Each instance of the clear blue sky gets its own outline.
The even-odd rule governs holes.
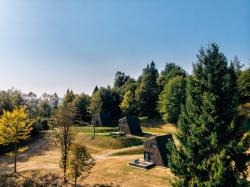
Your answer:
[[[137,78],[144,66],[154,60],[158,69],[162,70],[165,63],[171,61],[179,64],[191,73],[192,64],[196,59],[197,52],[201,45],[206,45],[210,42],[218,42],[228,59],[232,59],[234,55],[238,55],[239,59],[247,65],[250,61],[250,0],[191,0],[187,1],[181,0],[49,0],[0,0],[0,89],[7,89],[13,87],[20,89],[25,92],[33,91],[39,94],[43,92],[51,93],[56,92],[62,97],[68,87],[78,93],[82,92],[91,93],[95,85],[104,86],[113,83],[115,73],[118,69]]]

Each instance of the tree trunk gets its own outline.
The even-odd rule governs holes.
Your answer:
[[[75,187],[77,186],[77,165],[75,165]]]
[[[14,151],[14,173],[18,172],[16,171],[16,167],[17,163],[16,165],[17,161],[17,144],[15,144]]]
[[[95,137],[95,121],[92,121],[93,129],[93,134],[92,139],[96,138]]]
[[[63,167],[64,179],[64,183],[67,183],[66,175],[67,165],[67,158],[66,153],[67,155],[66,151],[66,147],[65,147],[63,159]]]

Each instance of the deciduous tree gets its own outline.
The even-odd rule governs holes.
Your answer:
[[[94,166],[95,165],[95,161],[93,157],[90,155],[85,146],[82,145],[78,143],[74,143],[71,148],[71,151],[69,163],[69,168],[70,176],[75,179],[74,180],[75,187],[77,186],[77,180],[80,176],[81,181],[82,180],[88,176],[91,172],[91,170]]]
[[[169,80],[167,84],[165,85],[164,89],[160,95],[158,104],[158,108],[161,115],[163,119],[171,123],[176,123],[178,120],[181,109],[181,106],[184,104],[185,100],[185,78],[181,77],[180,75]]]
[[[60,146],[61,152],[61,158],[60,165],[63,169],[64,177],[64,182],[66,183],[67,182],[66,177],[67,166],[68,160],[68,156],[70,148],[71,145],[74,139],[75,134],[72,128],[73,126],[76,113],[76,110],[72,103],[71,104],[63,105],[60,107],[58,109],[52,116],[50,120],[51,125],[54,127],[54,134],[53,138],[56,144]]]
[[[16,165],[18,150],[18,143],[23,140],[27,140],[30,136],[30,134],[32,130],[32,125],[28,119],[27,121],[27,115],[23,107],[15,107],[12,112],[6,111],[4,110],[2,115],[0,118],[0,144],[13,144],[14,146],[14,150],[12,154],[9,154],[14,157],[14,173],[16,173]]]

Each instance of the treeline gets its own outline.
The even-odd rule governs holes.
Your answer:
[[[75,94],[68,89],[61,104],[56,94],[50,95],[44,93],[42,97],[38,97],[33,93],[25,94],[13,89],[5,91],[0,91],[0,145],[15,144],[14,159],[16,164],[16,156],[18,152],[18,143],[29,138],[31,129],[35,133],[48,128],[48,124],[54,127],[55,140],[61,148],[64,177],[65,183],[70,150],[70,146],[74,141],[75,133],[71,130],[74,124],[87,124],[98,114],[108,114],[114,119],[118,119],[122,116],[135,115],[151,118],[160,117],[169,122],[175,123],[178,128],[177,138],[179,142],[178,148],[174,143],[168,145],[169,155],[169,166],[174,174],[179,177],[174,186],[247,186],[247,163],[250,157],[246,152],[250,145],[249,122],[247,128],[243,128],[248,119],[239,115],[241,110],[249,111],[250,93],[250,68],[244,69],[237,57],[229,62],[216,44],[212,44],[205,48],[201,48],[197,55],[197,60],[193,67],[191,76],[182,68],[174,63],[167,63],[164,70],[159,73],[153,62],[146,66],[137,80],[122,72],[116,72],[113,86],[95,88],[91,96],[84,94]],[[84,148],[76,145],[76,149],[83,153],[87,159],[91,158]],[[78,158],[73,153],[75,160],[84,160]],[[75,180],[79,176],[74,172]],[[71,166],[77,170],[76,164]],[[95,165],[93,161],[89,168]]]
[[[72,103],[75,107],[77,112],[76,113],[75,122],[79,124],[87,124],[91,123],[91,119],[98,114],[108,114],[115,120],[116,120],[123,116],[130,115],[152,118],[156,118],[160,117],[168,122],[177,123],[181,110],[181,106],[185,104],[186,98],[186,81],[192,77],[180,66],[174,63],[166,63],[165,69],[160,72],[156,69],[154,62],[150,62],[142,71],[142,74],[136,79],[122,72],[118,71],[115,75],[113,86],[103,87],[95,87],[91,96],[84,93],[80,94],[76,94],[71,90],[67,90],[62,104]],[[51,95],[46,93],[39,97],[33,92],[26,94],[14,89],[12,89],[5,91],[0,91],[0,115],[3,110],[10,111],[17,106],[23,106],[27,111],[27,115],[33,121],[34,130],[39,129],[47,129],[48,120],[51,115],[57,108],[59,104],[59,98],[56,93]],[[241,69],[243,66],[236,56],[229,64],[232,67],[236,74],[236,81],[241,103],[247,103],[250,99],[250,68]]]
[[[11,90],[4,91],[0,91],[0,115],[2,115],[4,111],[12,111],[16,107],[22,107],[26,110],[27,116],[29,120],[32,124],[33,129],[32,134],[36,134],[41,130],[49,129],[48,128],[48,121],[51,115],[58,107],[59,98],[57,94],[56,93],[51,95],[46,93],[45,93],[40,97],[38,97],[35,93],[31,92],[27,94],[15,89],[9,89]]]
[[[153,61],[142,70],[142,74],[136,79],[122,72],[118,71],[115,75],[113,86],[101,87],[96,86],[91,97],[85,94],[77,95],[73,93],[73,91],[68,90],[64,98],[65,103],[73,102],[77,109],[79,118],[78,121],[82,121],[90,123],[92,118],[93,118],[98,114],[108,114],[115,120],[116,120],[123,116],[130,115],[152,118],[161,118],[170,123],[177,123],[181,110],[181,106],[185,104],[186,98],[186,86],[187,80],[193,76],[187,73],[182,67],[174,63],[166,63],[164,70],[159,73]],[[250,89],[250,68],[242,69],[243,66],[236,56],[229,64],[235,72],[236,76],[237,87],[239,92],[241,104],[242,103],[249,101]]]

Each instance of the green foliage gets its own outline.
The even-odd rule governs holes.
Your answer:
[[[131,90],[127,91],[123,97],[123,99],[120,105],[121,110],[122,110],[124,115],[136,115],[137,113],[137,107],[135,98],[135,94],[131,91],[129,91]]]
[[[178,120],[181,109],[181,106],[184,104],[185,100],[185,78],[178,76],[169,80],[167,84],[165,85],[164,89],[160,95],[158,104],[158,108],[161,115],[163,119],[171,123],[176,123]]]
[[[187,97],[185,106],[182,109],[178,123],[178,127],[180,131],[178,138],[181,144],[179,151],[172,148],[172,152],[170,156],[170,166],[172,170],[180,179],[178,186],[240,186],[246,175],[246,163],[248,159],[244,153],[248,148],[250,138],[249,134],[243,135],[244,131],[241,131],[241,125],[238,121],[237,111],[238,103],[238,97],[236,83],[236,74],[232,66],[228,67],[227,61],[224,55],[219,51],[219,47],[215,44],[211,44],[205,51],[202,47],[198,55],[198,61],[194,66],[193,77],[188,80],[186,93]]]
[[[22,93],[20,91],[12,89],[5,91],[0,91],[0,113],[4,112],[3,111],[3,110],[10,111],[14,109],[14,107],[17,107],[23,104],[23,102]]]
[[[97,85],[96,85],[93,91],[92,95],[99,89]]]
[[[30,134],[32,130],[32,123],[28,122],[27,117],[27,115],[24,109],[25,108],[16,108],[18,107],[14,108],[12,112],[6,111],[4,110],[2,115],[0,119],[0,144],[13,144],[15,148],[13,153],[9,154],[14,157],[14,172],[16,172],[16,157],[18,153],[18,143],[23,140],[27,140],[30,136]]]
[[[72,103],[76,96],[75,95],[72,90],[70,90],[68,89],[64,97],[63,102],[65,105],[69,103]]]
[[[168,63],[165,65],[165,69],[161,72],[157,81],[159,88],[160,93],[164,88],[166,84],[167,84],[169,80],[177,76],[179,76],[186,77],[186,73],[184,69],[183,69],[179,66],[174,63]]]
[[[76,187],[77,183],[77,179],[80,177],[82,179],[86,178],[91,172],[91,170],[94,166],[95,165],[95,161],[93,157],[89,154],[85,146],[82,145],[78,143],[74,143],[71,147],[71,153],[69,161],[69,173],[72,178],[74,178],[75,184]]]
[[[21,108],[13,108],[15,109],[11,112],[7,111],[4,110],[2,115],[0,119],[0,144],[16,144],[20,142],[21,140],[25,140],[29,138],[32,128],[32,124],[27,122],[27,115],[24,109],[24,108],[19,107]]]
[[[115,77],[114,84],[114,88],[120,88],[124,85],[126,85],[124,84],[128,81],[129,77],[130,76],[125,75],[125,73],[118,71],[117,70]]]
[[[88,110],[88,106],[90,105],[90,97],[87,95],[83,93],[84,94],[82,94],[78,96],[77,95],[73,102],[73,103],[76,108],[76,120],[82,122],[89,122],[90,120],[90,114]]]
[[[70,148],[75,136],[75,132],[73,130],[73,124],[75,119],[76,113],[76,109],[72,103],[68,103],[67,105],[63,105],[57,109],[57,111],[51,116],[50,123],[54,128],[54,135],[52,140],[58,145],[59,145],[61,152],[61,156],[60,165],[63,169],[64,177],[64,182],[66,182],[66,175],[68,159],[68,156]]]
[[[98,114],[101,113],[106,114],[104,113],[108,113],[111,114],[112,118],[117,119],[120,117],[121,113],[121,111],[119,107],[120,101],[120,97],[118,93],[110,88],[111,87],[105,88],[101,87],[92,95],[90,104],[89,109],[90,112],[93,118],[94,117]]]
[[[150,65],[149,65],[144,69],[143,70],[142,76],[139,78],[138,82],[138,86],[136,92],[136,99],[137,101],[140,114],[140,115],[145,116],[152,117],[156,115],[157,115],[157,110],[158,90],[157,82],[156,82],[158,78],[158,72],[156,68],[155,67],[155,63],[153,62],[152,61]]]
[[[241,98],[245,98],[249,100],[250,98],[250,68],[248,68],[244,70],[239,73],[239,76],[237,82],[238,87],[240,95]]]

